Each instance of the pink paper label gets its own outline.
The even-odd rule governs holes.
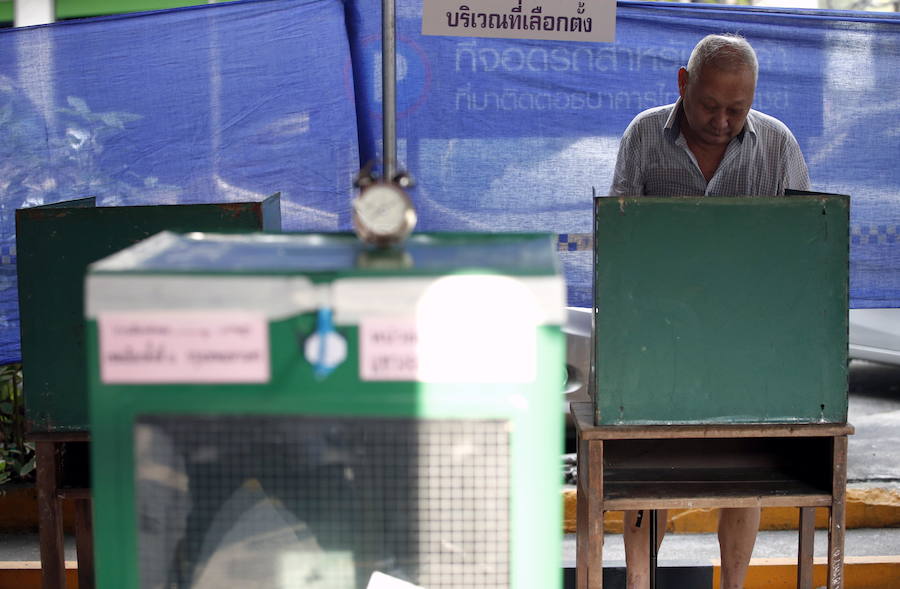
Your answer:
[[[269,382],[270,376],[268,323],[262,315],[253,313],[205,311],[156,311],[152,312],[108,312],[98,316],[101,381],[108,384],[169,383],[256,383]]]
[[[412,318],[370,318],[361,321],[359,328],[360,346],[360,379],[366,381],[417,381],[418,365],[417,343],[418,339],[416,320]]]

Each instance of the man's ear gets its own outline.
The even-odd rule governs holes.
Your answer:
[[[685,67],[681,67],[678,72],[678,83],[679,93],[682,98],[684,97],[688,83],[689,75]]]

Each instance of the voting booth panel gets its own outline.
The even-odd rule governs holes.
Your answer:
[[[599,198],[595,200],[595,420],[598,425],[629,425],[720,423],[844,423],[847,415],[848,196],[818,195],[763,198],[686,197],[682,198]]]
[[[83,288],[85,271],[89,264],[166,229],[182,231],[237,231],[280,230],[280,195],[276,194],[260,202],[179,205],[96,207],[93,198],[16,210],[19,294],[24,379],[28,380],[25,401],[29,430],[32,434],[49,433],[83,432],[89,429],[83,317],[84,299]]]
[[[828,513],[827,589],[843,588],[844,526],[847,467],[847,437],[854,432],[847,419],[848,196],[805,193],[781,197],[597,198],[594,202],[594,312],[592,402],[571,404],[578,443],[577,586],[581,589],[603,589],[603,511],[687,508],[790,507],[799,508],[797,587],[813,587],[814,510],[824,508]],[[653,576],[657,560],[651,556],[650,571]]]
[[[96,513],[97,577],[100,586],[130,587],[251,585],[255,587],[364,588],[403,582],[422,587],[551,588],[559,585],[560,554],[558,457],[561,451],[562,417],[558,410],[565,348],[560,329],[565,292],[551,235],[415,235],[397,250],[372,250],[350,235],[180,235],[166,232],[93,265],[86,280],[93,460],[108,467],[92,473]]]

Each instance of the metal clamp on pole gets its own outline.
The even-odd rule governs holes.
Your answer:
[[[396,32],[394,0],[382,0],[382,82],[383,150],[384,170],[380,181],[372,172],[372,162],[368,163],[359,173],[354,183],[361,193],[352,202],[352,222],[354,231],[362,241],[380,248],[389,248],[402,243],[412,233],[417,221],[415,207],[405,190],[414,184],[409,174],[397,171],[396,124]]]

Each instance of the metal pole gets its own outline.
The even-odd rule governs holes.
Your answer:
[[[657,539],[658,533],[657,510],[649,510],[650,519],[649,532],[650,539],[649,550],[649,589],[656,589],[658,557],[658,548]]]
[[[390,181],[395,177],[397,165],[396,132],[396,45],[395,14],[395,0],[382,0],[382,96],[384,179]]]

